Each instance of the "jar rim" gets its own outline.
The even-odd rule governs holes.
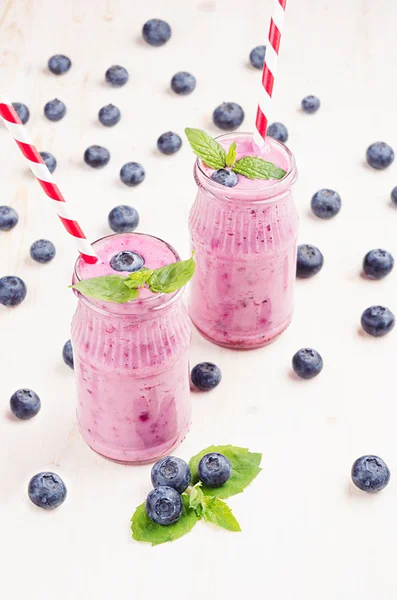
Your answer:
[[[181,296],[185,287],[184,285],[175,292],[168,294],[162,292],[154,294],[145,298],[138,298],[125,303],[117,303],[102,301],[91,299],[77,290],[73,290],[78,299],[91,308],[104,315],[124,317],[135,315],[148,310],[160,310],[167,307]],[[180,256],[173,246],[159,237],[144,233],[132,232],[127,232],[134,236],[147,237],[157,240],[168,247],[176,258],[176,262],[180,261]],[[97,302],[102,302],[107,305],[117,307],[139,308],[141,310],[126,310],[121,312],[109,310],[97,305]],[[119,236],[125,236],[127,233],[114,233],[100,237],[92,243],[95,250],[95,245],[105,240]],[[79,256],[75,262],[73,273],[73,283],[82,281],[78,271],[78,264],[83,259]]]
[[[228,188],[212,180],[205,171],[203,166],[203,162],[199,157],[196,159],[194,171],[196,181],[205,186],[206,190],[218,198],[228,200],[237,198],[241,201],[260,202],[267,200],[271,201],[280,193],[289,188],[296,181],[297,175],[297,170],[294,156],[289,148],[281,142],[272,138],[267,138],[268,142],[286,156],[289,164],[289,169],[284,177],[269,185],[269,180],[262,180],[266,181],[266,185],[246,189],[236,188]],[[215,138],[218,141],[233,137],[233,141],[239,138],[253,138],[253,134],[248,132],[231,133],[223,134]],[[253,196],[259,196],[254,199]]]

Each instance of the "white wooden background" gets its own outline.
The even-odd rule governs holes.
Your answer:
[[[149,490],[149,467],[127,467],[108,462],[85,447],[76,430],[73,373],[62,363],[61,352],[76,301],[68,289],[75,252],[3,126],[0,130],[0,203],[15,206],[21,222],[13,232],[0,234],[0,274],[17,274],[28,283],[28,299],[15,310],[0,309],[1,402],[0,421],[0,498],[1,598],[40,600],[150,600],[172,597],[238,599],[251,595],[278,600],[392,599],[396,597],[395,559],[397,543],[396,330],[382,340],[363,336],[359,329],[360,314],[370,304],[383,303],[397,314],[397,269],[383,282],[368,282],[359,277],[362,257],[370,248],[383,247],[397,255],[397,210],[390,207],[389,192],[397,183],[396,162],[388,171],[376,172],[364,165],[365,150],[372,141],[385,140],[397,149],[396,111],[396,4],[386,0],[290,0],[275,93],[274,118],[287,124],[301,175],[295,189],[301,217],[300,241],[317,244],[325,255],[325,267],[315,279],[297,283],[295,316],[291,328],[272,346],[245,354],[217,348],[194,334],[191,361],[212,360],[222,368],[223,382],[213,393],[193,395],[193,427],[177,454],[186,459],[210,443],[235,443],[264,453],[263,473],[247,492],[229,501],[244,531],[233,535],[200,523],[190,535],[174,543],[154,548],[130,540],[129,517]],[[141,230],[166,238],[186,257],[189,245],[186,223],[196,190],[191,175],[193,159],[186,142],[178,156],[162,157],[156,151],[157,136],[170,129],[182,134],[184,126],[202,127],[215,135],[210,114],[221,101],[238,101],[247,113],[242,129],[252,128],[259,73],[246,65],[250,49],[266,40],[270,0],[148,0],[142,2],[127,0],[1,0],[0,5],[0,89],[13,101],[26,102],[32,114],[28,127],[39,149],[51,151],[58,160],[56,179],[93,239],[108,233],[107,214],[115,204],[132,203],[141,213]],[[351,488],[349,474],[353,460],[364,453],[380,454],[392,469],[391,485],[380,494],[368,497]],[[70,494],[62,507],[50,513],[35,508],[26,497],[27,482],[35,472],[52,468],[64,478]],[[291,354],[306,344],[321,351],[325,364],[322,374],[312,382],[297,381],[290,373]],[[19,423],[9,415],[8,402],[13,391],[27,385],[40,394],[43,408],[34,420]],[[325,186],[340,192],[344,207],[334,220],[323,223],[308,213],[311,194]],[[173,28],[172,40],[162,48],[150,48],[140,38],[141,25],[151,17],[165,18]],[[57,246],[57,257],[50,265],[35,265],[29,258],[29,245],[39,237],[49,237]],[[133,159],[146,167],[147,179],[136,189],[127,188],[117,179],[120,166]],[[169,92],[169,79],[178,70],[188,70],[197,76],[197,90],[186,98]],[[94,171],[82,163],[85,148],[100,143],[111,151],[111,161],[105,169]],[[104,83],[104,71],[113,63],[127,67],[131,79],[124,88],[113,90]],[[110,102],[120,107],[123,119],[114,129],[106,129],[96,121],[99,108]],[[68,75],[57,78],[45,69],[49,56],[64,52],[74,63]],[[57,124],[43,117],[44,104],[57,96],[65,102],[69,113]],[[323,102],[319,113],[310,117],[299,112],[300,98],[313,92]]]

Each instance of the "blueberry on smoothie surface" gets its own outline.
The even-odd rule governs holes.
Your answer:
[[[383,278],[392,271],[394,264],[394,259],[390,252],[380,249],[375,249],[370,251],[365,255],[363,263],[363,270],[368,278],[378,280]]]
[[[341,208],[341,198],[339,194],[335,191],[330,189],[321,189],[314,194],[311,200],[311,208],[313,213],[318,217],[322,219],[329,219],[337,215]]]
[[[215,488],[220,487],[229,480],[232,473],[231,463],[227,457],[220,453],[212,452],[214,453],[209,453],[202,457],[198,465],[198,472],[200,480],[209,487]]]
[[[373,455],[366,455],[357,459],[353,464],[351,472],[351,477],[354,484],[361,490],[370,493],[378,492],[386,487],[390,480],[390,471],[387,465],[380,457]]]
[[[397,207],[397,186],[395,187],[394,187],[391,193],[391,200],[393,205]]]
[[[179,151],[182,145],[182,140],[179,135],[170,131],[163,134],[158,138],[157,145],[158,150],[163,154],[169,155],[173,154]]]
[[[11,397],[10,402],[10,408],[13,414],[19,419],[26,420],[31,418],[37,415],[41,408],[41,401],[37,394],[32,390],[26,388],[17,390]]]
[[[245,116],[244,112],[242,108],[239,104],[232,102],[224,102],[215,109],[213,113],[213,121],[216,126],[221,129],[225,131],[232,131],[236,129],[241,125],[243,121]]]
[[[149,19],[144,25],[142,30],[142,34],[145,41],[150,45],[157,47],[164,45],[170,38],[172,33],[170,25],[166,22],[160,19]]]
[[[393,313],[387,308],[383,306],[376,305],[368,308],[363,312],[361,319],[361,324],[364,330],[369,334],[376,337],[380,337],[385,335],[393,329],[395,325],[395,318]]]
[[[30,254],[31,258],[37,262],[44,264],[49,262],[55,257],[56,251],[54,244],[50,241],[45,239],[39,239],[32,244],[30,250]]]
[[[256,47],[250,52],[249,59],[252,66],[257,69],[261,69],[263,68],[266,51],[266,46],[262,45],[260,45]]]
[[[221,372],[218,366],[213,363],[209,362],[203,362],[194,366],[191,372],[191,380],[194,386],[203,391],[208,391],[214,389],[220,382],[222,377]]]
[[[119,205],[111,210],[108,216],[108,222],[110,227],[114,232],[119,233],[123,233],[130,232],[134,231],[137,227],[139,223],[139,215],[137,211],[134,207],[126,205]]]
[[[278,122],[273,122],[275,123],[270,124],[267,129],[267,135],[281,142],[285,143],[288,139],[288,131],[286,127],[282,123]]]
[[[63,347],[62,354],[62,356],[64,363],[72,369],[74,369],[74,364],[73,349],[72,344],[70,339],[65,342],[65,343]]]
[[[109,151],[105,148],[98,145],[94,145],[87,148],[84,154],[84,160],[87,165],[93,168],[101,168],[107,165],[110,159],[110,155]]]
[[[51,153],[44,151],[39,153],[45,164],[50,172],[51,174],[55,171],[57,164],[57,162],[55,158]]]
[[[62,101],[58,99],[54,99],[46,103],[44,107],[44,113],[47,119],[51,121],[56,122],[60,120],[65,116],[66,112],[66,106]]]
[[[368,147],[366,154],[366,158],[369,165],[375,169],[382,170],[386,168],[391,165],[394,159],[394,151],[387,143],[383,142],[375,142]]]
[[[51,72],[56,75],[60,75],[64,74],[70,70],[71,66],[71,61],[66,55],[58,54],[51,57],[48,62],[48,67]]]
[[[144,266],[145,261],[141,255],[132,251],[126,250],[118,253],[110,259],[110,265],[114,271],[120,271],[133,272],[137,271]]]
[[[23,280],[16,276],[7,276],[0,278],[0,304],[5,306],[10,307],[16,306],[22,303],[26,296],[27,290],[26,286]]]
[[[101,124],[107,127],[112,127],[117,124],[120,120],[121,116],[121,112],[117,107],[112,104],[108,104],[100,109],[98,114],[98,118]]]
[[[28,122],[30,115],[29,109],[26,105],[22,103],[16,102],[17,103],[12,103],[12,105],[22,123],[25,124]]]
[[[28,495],[33,504],[44,509],[53,509],[60,506],[64,501],[67,495],[67,489],[62,479],[56,474],[52,472],[41,472],[32,477],[28,485]]]
[[[292,366],[295,373],[300,377],[304,379],[310,379],[316,377],[321,371],[323,367],[323,361],[321,355],[315,350],[311,348],[302,348],[294,354],[292,361]]]
[[[3,205],[5,206],[0,206],[0,231],[9,231],[17,225],[19,218],[18,214],[12,207]]]
[[[145,170],[143,166],[139,163],[135,162],[128,162],[121,168],[120,173],[120,179],[125,185],[133,187],[138,185],[144,180],[145,176]]]
[[[237,175],[232,171],[225,169],[221,168],[216,171],[211,175],[211,179],[217,183],[229,187],[233,187],[237,185],[239,180]]]
[[[125,85],[129,79],[129,75],[127,70],[123,67],[119,65],[113,65],[106,70],[105,77],[107,83],[113,87],[121,87]]]
[[[171,82],[171,88],[176,94],[181,95],[187,95],[191,93],[195,89],[196,85],[196,78],[191,74],[187,72],[178,72],[172,77]]]
[[[309,278],[315,275],[323,268],[324,258],[320,250],[315,246],[307,244],[298,245],[297,254],[297,278]]]
[[[170,525],[176,522],[182,516],[183,506],[181,495],[173,488],[169,486],[160,486],[151,490],[146,500],[146,513],[150,520],[160,525]]]
[[[173,488],[181,494],[186,490],[190,483],[191,477],[191,472],[187,463],[181,459],[173,456],[168,456],[158,461],[152,468],[151,473],[151,480],[154,488],[161,486],[168,486]]]
[[[305,113],[310,114],[312,114],[316,112],[320,107],[320,99],[313,95],[309,95],[302,99],[301,104],[302,109]]]

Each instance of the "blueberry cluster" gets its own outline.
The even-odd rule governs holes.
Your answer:
[[[152,521],[160,525],[170,525],[179,520],[183,513],[183,503],[181,494],[188,490],[191,480],[191,472],[188,464],[181,459],[173,456],[168,456],[158,461],[151,469],[151,479],[153,488],[148,495],[146,501],[146,513]],[[204,455],[201,459],[198,466],[199,477],[204,485],[214,488],[220,487],[229,480],[233,471],[229,460],[222,454],[214,452]]]

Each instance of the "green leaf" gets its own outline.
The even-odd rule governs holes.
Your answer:
[[[195,486],[189,489],[189,507],[195,510],[201,508],[204,495],[201,489],[200,490],[202,483],[198,482]],[[201,511],[199,509],[199,515]]]
[[[226,498],[242,492],[247,485],[249,485],[261,470],[259,466],[262,458],[262,454],[249,452],[246,448],[237,447],[230,445],[225,446],[210,446],[191,458],[189,465],[192,475],[192,484],[194,484],[199,480],[198,469],[199,462],[204,455],[213,452],[217,452],[226,456],[230,461],[232,468],[232,474],[229,480],[222,486],[218,488],[213,488],[203,485],[201,489],[205,495],[221,498]]]
[[[181,518],[175,523],[171,525],[159,525],[150,520],[146,513],[145,503],[138,506],[133,515],[131,521],[132,538],[137,541],[149,542],[153,546],[167,542],[173,541],[181,537],[193,529],[195,525],[200,518],[193,509],[189,508],[189,499],[187,495],[182,495],[183,507],[183,512]]]
[[[125,303],[138,297],[139,291],[135,288],[130,290],[125,284],[127,277],[113,275],[105,276],[83,280],[71,286],[72,288],[77,290],[85,296],[109,302],[120,303]]]
[[[170,264],[153,271],[147,283],[151,291],[163,293],[171,293],[179,289],[187,283],[192,277],[194,273],[196,265],[193,256],[190,259]]]
[[[149,269],[143,267],[137,271],[130,273],[125,281],[126,286],[131,289],[135,289],[141,287],[143,287],[150,277],[152,275],[153,271]]]
[[[199,129],[186,128],[185,133],[194,153],[203,160],[206,165],[216,170],[224,167],[226,163],[226,154],[223,148],[218,142],[203,131]]]
[[[231,510],[227,504],[218,498],[214,497],[204,496],[202,503],[203,509],[202,516],[204,520],[230,531],[237,532],[241,531],[240,525],[235,518]]]
[[[226,166],[231,167],[234,165],[236,158],[237,154],[236,149],[236,142],[233,142],[229,148],[229,149],[226,156]]]
[[[272,163],[258,157],[250,156],[242,158],[236,162],[232,170],[236,173],[251,179],[282,179],[287,173],[282,169],[277,167]]]

